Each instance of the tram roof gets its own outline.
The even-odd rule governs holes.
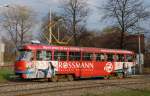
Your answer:
[[[33,44],[26,44],[28,45],[24,45],[23,48],[23,49],[36,50],[43,50],[41,49],[46,50],[57,50],[68,51],[66,50],[77,51],[90,52],[94,52],[109,53],[120,53],[124,54],[124,53],[128,54],[132,54],[135,52],[131,51],[118,49],[111,49],[101,48],[87,47],[80,47],[66,46],[62,46],[48,45],[43,45],[39,44],[41,45]]]

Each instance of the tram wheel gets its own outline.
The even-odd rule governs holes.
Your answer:
[[[121,79],[124,77],[123,73],[118,73],[117,76],[120,80]]]
[[[104,78],[105,80],[110,79],[110,80],[114,78],[113,77],[112,75],[106,75],[108,76],[104,76]]]
[[[50,79],[51,82],[57,82],[58,80],[58,76],[56,74],[54,77],[53,75]]]
[[[105,81],[106,80],[109,79],[109,76],[104,76]]]
[[[68,82],[69,81],[73,81],[74,79],[73,75],[67,75]]]

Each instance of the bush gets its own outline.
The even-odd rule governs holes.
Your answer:
[[[7,81],[8,81],[12,78],[9,77],[13,74],[13,70],[8,68],[2,68],[4,69],[0,69],[0,82]]]

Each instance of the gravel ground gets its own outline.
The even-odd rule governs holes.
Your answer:
[[[135,77],[127,79],[108,80],[81,80],[69,82],[54,82],[56,83],[50,82],[26,82],[15,84],[11,83],[7,84],[0,84],[0,96],[82,96],[82,95],[90,93],[98,95],[99,94],[103,94],[109,92],[120,90],[144,90],[145,88],[149,88],[150,84],[150,77],[148,76],[135,76]],[[96,85],[97,83],[99,84],[100,82],[100,85],[96,86],[97,87],[86,88],[82,88],[78,89],[70,90],[72,88],[82,86],[82,87],[87,86]],[[68,90],[56,91],[52,91],[57,89],[59,89],[58,90],[64,87],[65,85]],[[131,83],[143,82],[142,84],[133,84],[123,85],[130,82]],[[120,85],[117,85],[111,86],[111,83],[118,84]],[[49,91],[44,93],[42,92],[46,90],[50,90],[50,93]],[[34,92],[38,94],[28,94],[25,93],[31,93]],[[103,86],[103,84],[106,84],[106,86]],[[144,82],[148,82],[146,83],[145,84]],[[24,95],[22,94],[27,94],[25,95]]]
[[[107,94],[112,92],[114,91],[114,92],[118,91],[131,90],[137,91],[144,90],[142,89],[146,87],[145,86],[149,87],[150,85],[150,84],[145,85],[137,84],[139,85],[136,85],[132,86],[134,85],[119,86],[113,86],[99,87],[84,89],[77,90],[67,91],[67,90],[63,92],[51,93],[40,94],[36,95],[38,94],[34,95],[29,95],[32,96],[83,96],[87,94],[93,94],[93,96],[101,96],[101,95],[103,96],[103,94]],[[107,96],[109,95],[105,95]]]

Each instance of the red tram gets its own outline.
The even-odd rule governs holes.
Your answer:
[[[102,76],[108,78],[113,75],[117,76],[121,78],[122,78],[124,73],[123,69],[126,68],[132,68],[135,66],[134,53],[135,52],[124,50],[105,49],[99,48],[79,47],[59,46],[35,45],[37,44],[27,44],[29,45],[24,45],[20,50],[20,55],[17,59],[15,65],[15,71],[16,75],[18,75],[22,78],[26,79],[39,78],[48,78],[52,80],[52,81],[56,81],[60,78],[62,77],[66,77],[69,79],[67,80],[72,80],[75,78],[81,78],[98,77]]]

